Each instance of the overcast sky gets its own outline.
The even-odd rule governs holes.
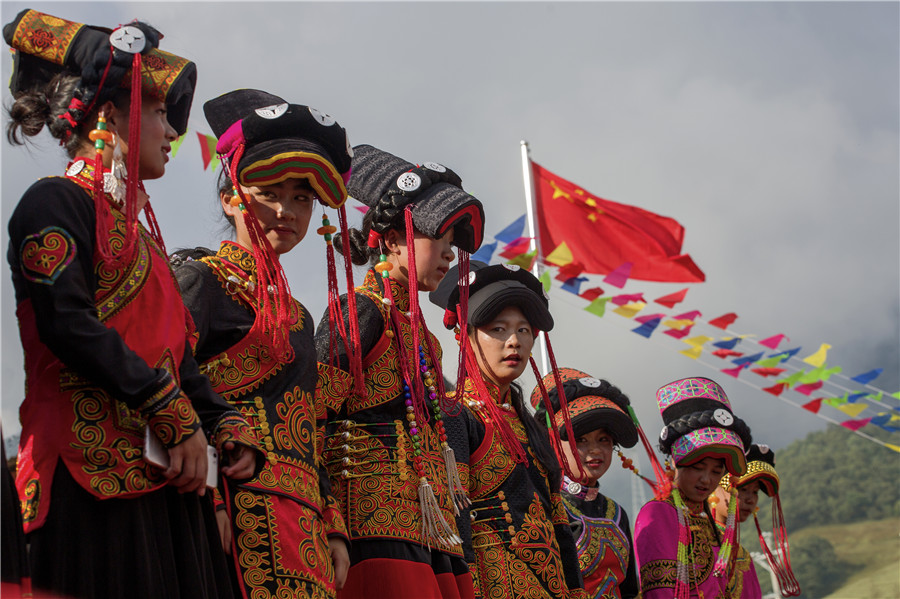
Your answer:
[[[163,179],[146,184],[169,249],[197,245],[216,246],[223,235],[211,171],[204,172],[193,131],[211,132],[202,115],[202,102],[238,87],[256,87],[330,113],[348,130],[352,143],[369,143],[415,162],[438,161],[459,172],[467,189],[485,203],[488,238],[524,212],[519,140],[528,139],[534,160],[597,195],[677,218],[686,228],[684,249],[708,275],[673,312],[700,309],[706,319],[736,311],[734,332],[764,337],[783,332],[807,355],[826,342],[833,346],[827,363],[852,375],[874,368],[885,368],[876,384],[891,393],[900,389],[900,208],[898,140],[900,17],[897,3],[184,3],[23,3],[2,2],[3,24],[25,6],[93,25],[114,26],[138,17],[165,33],[161,48],[194,59],[200,73],[188,138]],[[648,340],[629,332],[636,324],[612,313],[600,319],[581,311],[584,301],[555,289],[550,298],[557,326],[551,334],[560,365],[576,367],[618,384],[632,399],[649,437],[655,438],[661,425],[654,399],[656,387],[683,376],[700,375],[718,379],[759,440],[778,448],[825,424],[820,419],[678,354],[681,345],[658,333]],[[2,144],[2,210],[4,223],[24,190],[38,177],[63,173],[66,158],[50,141],[29,150]],[[15,433],[24,379],[9,275],[2,276],[2,401],[4,433]],[[326,304],[323,242],[312,232],[285,261],[293,291],[318,319]],[[626,291],[647,291],[648,300],[686,286],[630,283]],[[626,498],[627,479],[617,473],[608,482],[612,496]],[[455,371],[453,337],[442,333],[448,372]],[[2,77],[8,82],[11,60],[2,60]],[[438,332],[438,311],[425,313]],[[754,375],[740,375],[757,385],[768,383]]]

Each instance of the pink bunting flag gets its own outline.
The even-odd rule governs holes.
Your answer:
[[[632,262],[625,262],[607,275],[603,280],[606,283],[618,288],[623,288],[629,277],[632,267]]]
[[[682,339],[690,334],[693,325],[687,326],[681,329],[671,329],[663,332],[668,335],[676,339]]]
[[[582,292],[579,296],[589,301],[593,301],[604,293],[603,289],[599,287],[593,287]]]
[[[624,294],[613,296],[611,300],[614,305],[621,306],[631,303],[638,302],[646,303],[641,292],[634,294]]]
[[[802,405],[803,408],[815,414],[819,413],[823,399],[824,398],[818,398],[810,401]]]
[[[782,340],[788,339],[784,334],[778,334],[759,341],[759,344],[772,349],[777,349],[777,346],[780,344]]]
[[[695,310],[671,317],[675,320],[692,320],[694,321],[703,314],[698,310]]]
[[[636,317],[634,320],[643,324],[649,322],[647,321],[656,320],[661,321],[665,316],[664,314],[656,313],[657,314],[652,314]],[[660,324],[657,321],[656,325]]]
[[[354,206],[355,209],[364,214],[369,210],[369,207],[364,205],[359,205],[361,206]]]
[[[743,355],[744,353],[729,349],[718,349],[712,352],[712,354],[720,358],[725,359],[729,357],[738,357]]]
[[[761,367],[752,369],[752,373],[753,372],[761,376],[765,377],[782,374],[786,369],[771,367]]]
[[[721,372],[737,378],[742,370],[748,365],[744,364],[734,368],[728,369],[722,369]]]
[[[818,381],[818,382],[806,384],[802,384],[794,387],[794,391],[809,396],[813,391],[817,390],[823,386],[823,381]]]
[[[688,288],[683,289],[674,293],[666,295],[653,301],[669,308],[674,308],[675,305],[681,302],[685,299]]]
[[[520,237],[509,244],[507,244],[499,254],[502,258],[513,259],[528,252],[530,247],[530,238]]]
[[[868,424],[871,420],[871,418],[868,418],[860,420],[850,420],[842,422],[841,425],[842,426],[849,429],[849,430],[856,431],[862,428]]]
[[[728,313],[709,321],[708,325],[716,327],[725,330],[737,319],[737,315],[734,313]]]
[[[762,390],[776,396],[780,396],[787,386],[787,385],[783,383],[779,383],[775,385],[767,388],[763,388]]]

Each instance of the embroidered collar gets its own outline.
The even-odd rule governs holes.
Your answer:
[[[83,158],[78,158],[67,165],[65,176],[87,191],[89,194],[93,194],[94,182],[94,174],[95,168],[94,163]],[[119,184],[110,171],[104,167],[103,171],[104,183],[104,194],[109,204],[117,209],[121,210],[123,207],[122,203],[117,202],[111,193],[113,187]]]
[[[562,490],[574,497],[588,501],[594,501],[599,495],[599,481],[594,487],[587,487],[573,480],[564,475],[562,483]]]
[[[216,255],[220,258],[243,270],[248,275],[255,275],[256,268],[253,256],[250,252],[238,244],[230,241],[223,241]]]
[[[409,292],[404,286],[394,279],[390,277],[386,280],[391,284],[391,290],[397,309],[406,314],[409,310],[409,302],[410,304]],[[374,269],[370,269],[366,274],[363,283],[361,287],[375,293],[381,297],[385,297],[383,278]]]
[[[491,381],[482,377],[486,388],[490,396],[494,403],[507,412],[513,412],[514,408],[511,403],[511,390],[508,388],[502,403],[499,398],[499,388]],[[484,398],[478,398],[478,393],[474,383],[470,377],[465,380],[465,387],[467,405],[471,408],[478,410],[483,407]]]

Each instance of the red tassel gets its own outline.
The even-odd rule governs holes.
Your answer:
[[[553,374],[564,422],[570,448],[578,470],[577,475],[571,471],[568,460],[560,460],[567,474],[570,478],[581,481],[585,481],[587,476],[580,459],[576,446],[576,442],[569,414],[567,408],[567,402],[558,368],[548,334],[544,331],[543,333],[546,344],[547,351]],[[552,411],[548,411],[551,416],[551,422],[554,420]],[[555,425],[552,430],[558,435]]]
[[[286,363],[293,360],[294,354],[289,337],[291,328],[296,322],[297,315],[293,308],[293,300],[285,274],[281,267],[279,258],[266,237],[259,222],[253,213],[249,202],[238,183],[237,174],[237,167],[244,150],[244,145],[239,143],[230,162],[229,176],[245,208],[241,212],[253,246],[252,250],[256,267],[257,280],[255,291],[258,306],[255,320],[251,332],[263,333],[272,339],[272,352],[275,358]],[[268,293],[271,286],[273,293]]]
[[[458,364],[456,384],[460,394],[466,378],[466,353],[468,344],[462,342],[462,336],[467,336],[468,316],[469,286],[470,258],[469,253],[464,250],[460,249],[458,263],[458,276],[459,302],[456,308],[459,330],[460,328],[460,339],[458,357]]]
[[[349,327],[350,337],[348,351],[348,357],[350,361],[350,372],[354,381],[354,392],[361,398],[366,397],[366,389],[363,372],[361,342],[359,329],[355,287],[353,280],[352,262],[350,259],[349,230],[344,204],[338,208],[339,223],[343,232],[341,236],[344,260],[349,314]]]
[[[411,205],[407,205],[404,211],[407,251],[407,264],[409,287],[409,317],[412,335],[412,367],[414,372],[418,373],[418,349],[421,343],[419,326],[420,318],[420,310],[418,292],[417,272],[414,245],[415,231],[413,223]],[[424,387],[420,376],[413,376],[413,384],[410,388],[414,395],[424,396]]]
[[[572,453],[576,461],[579,473],[573,472],[562,448],[563,442],[555,425],[554,426],[556,412],[553,407],[541,375],[533,358],[529,359],[539,389],[541,393],[541,400],[549,416],[551,425],[547,428],[551,445],[563,470],[568,477],[574,480],[583,481],[587,478],[577,452],[573,447]],[[561,403],[561,409],[569,438],[570,447],[574,445],[574,434],[571,429],[571,422],[563,404]],[[565,402],[564,393],[558,392],[561,401]],[[561,385],[557,388],[562,389]]]

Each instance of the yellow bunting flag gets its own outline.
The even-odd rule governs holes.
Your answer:
[[[827,352],[832,346],[824,342],[817,351],[811,355],[803,359],[802,361],[816,367],[820,367],[825,364],[827,356]]]
[[[537,248],[529,252],[525,253],[515,257],[507,262],[508,264],[517,265],[525,270],[531,270],[533,263],[538,251]]]
[[[646,306],[646,303],[638,301],[639,302],[631,302],[612,310],[616,313],[627,318],[632,318]]]
[[[896,445],[890,444],[885,443],[885,446],[891,449],[896,452],[900,453],[900,446]]]
[[[694,324],[694,321],[689,319],[681,319],[677,320],[669,320],[663,321],[662,325],[674,329],[681,330],[685,328]]]
[[[678,352],[692,359],[698,359],[702,353],[702,346],[698,345],[689,349],[683,350]]]
[[[849,403],[838,406],[837,405],[837,409],[847,414],[852,418],[858,417],[868,406],[864,403]]]
[[[565,242],[563,242],[553,250],[545,259],[549,263],[559,266],[565,266],[573,262],[573,256],[571,251],[568,247]]]
[[[712,341],[712,337],[702,336],[698,336],[683,340],[683,342],[691,346],[700,347],[710,341]]]

